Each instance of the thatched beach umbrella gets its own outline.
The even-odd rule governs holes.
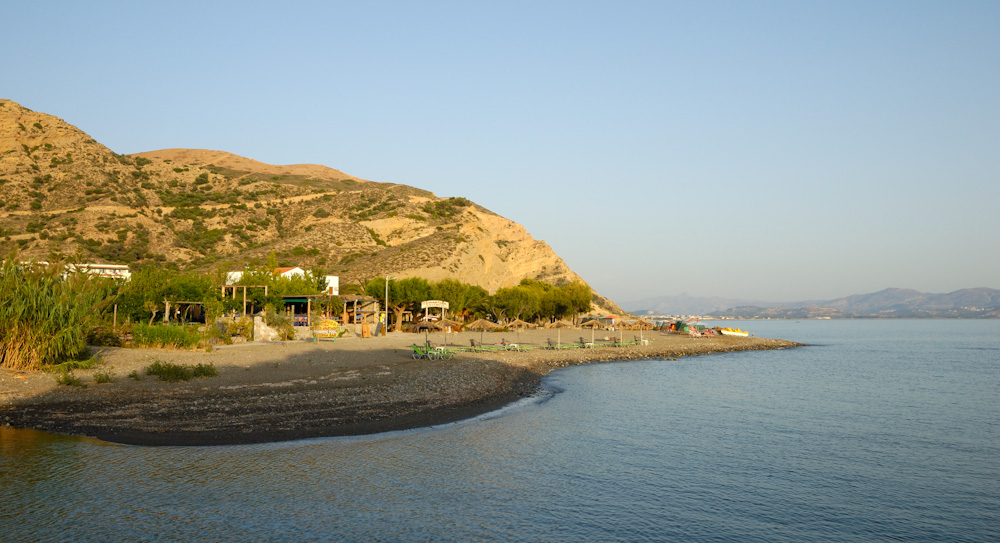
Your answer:
[[[592,331],[592,339],[591,343],[595,342],[594,341],[594,332],[596,329],[603,328],[604,325],[601,323],[599,319],[594,319],[579,325],[583,328],[590,328]]]
[[[425,345],[429,343],[429,335],[428,335],[430,331],[439,331],[443,329],[441,326],[434,322],[430,321],[422,321],[417,326],[417,332],[422,331],[421,330],[425,332]]]
[[[572,323],[564,320],[559,320],[549,324],[546,327],[551,329],[553,328],[557,330],[557,345],[561,345],[561,329],[566,328],[571,328],[575,326]]]
[[[519,333],[520,329],[525,328],[533,328],[537,327],[537,325],[524,321],[518,318],[508,323],[508,328],[512,328],[515,329],[517,335],[516,338],[516,342],[520,343],[519,337]]]
[[[545,328],[570,328],[574,326],[572,323],[564,320],[559,320],[552,323],[547,324]]]
[[[487,329],[494,330],[501,326],[496,323],[492,322],[485,319],[478,319],[466,325],[466,329],[475,330],[483,330]]]
[[[458,328],[462,326],[461,322],[449,319],[440,319],[437,323],[444,328],[451,328],[453,331]]]
[[[508,324],[508,328],[535,328],[537,325],[524,321],[520,319],[515,319]]]
[[[478,319],[467,325],[466,324],[466,328],[472,330],[481,330],[481,339],[480,344],[483,340],[483,331],[487,329],[494,330],[500,327],[497,323],[492,322],[485,319]]]
[[[443,318],[435,322],[444,330],[448,330],[455,331],[462,326],[461,322],[449,319]],[[448,340],[446,335],[446,345],[448,345]]]

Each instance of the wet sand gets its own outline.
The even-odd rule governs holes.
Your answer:
[[[209,352],[151,349],[92,348],[105,362],[96,369],[74,371],[86,387],[60,386],[49,373],[0,370],[0,424],[97,438],[112,442],[141,445],[208,445],[254,443],[317,437],[370,434],[453,422],[491,411],[536,392],[543,376],[554,369],[578,364],[627,359],[665,359],[729,351],[782,349],[800,344],[776,339],[721,337],[698,338],[663,332],[643,332],[648,345],[621,347],[599,345],[612,332],[595,332],[596,348],[542,349],[549,339],[569,343],[591,340],[591,330],[563,329],[514,332],[431,333],[431,343],[470,346],[470,339],[496,345],[504,340],[534,347],[531,351],[463,352],[448,360],[413,360],[411,344],[424,342],[424,335],[397,333],[375,338],[344,338],[334,341],[251,344],[218,347]],[[145,374],[145,368],[156,361],[190,365],[213,364],[219,375],[170,384]],[[96,384],[94,373],[112,373],[113,383]],[[640,333],[625,331],[626,340]],[[134,370],[140,379],[127,377]]]

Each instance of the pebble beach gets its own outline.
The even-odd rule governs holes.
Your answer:
[[[319,437],[369,434],[450,423],[491,411],[537,392],[543,376],[553,370],[573,365],[628,359],[661,359],[666,363],[679,357],[725,352],[790,348],[801,344],[777,339],[714,336],[700,338],[666,332],[642,332],[646,344],[618,347],[603,345],[609,331],[533,329],[516,332],[489,332],[433,333],[427,338],[433,345],[470,347],[471,341],[492,345],[515,343],[526,350],[460,352],[450,359],[413,359],[411,344],[423,345],[425,334],[394,333],[374,338],[346,337],[335,341],[255,343],[216,347],[209,351],[91,347],[102,363],[98,368],[74,371],[82,386],[58,385],[53,373],[0,370],[0,425],[92,437],[111,442],[138,445],[214,445],[256,443]],[[218,371],[216,376],[171,383],[144,373],[155,362],[189,365],[210,364]],[[595,342],[594,348],[547,349],[548,341],[575,344]],[[111,383],[96,383],[96,373],[112,376]],[[639,332],[624,332],[627,340]]]

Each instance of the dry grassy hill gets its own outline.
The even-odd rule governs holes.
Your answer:
[[[385,275],[404,277],[418,276],[433,280],[451,277],[494,291],[529,277],[557,284],[581,280],[544,242],[533,239],[523,227],[462,198],[438,198],[432,193],[404,185],[366,181],[321,165],[273,166],[221,151],[172,149],[120,156],[59,118],[31,111],[10,100],[0,100],[0,251],[18,247],[22,257],[53,259],[64,257],[134,265],[173,265],[187,269],[238,268],[245,264],[261,264],[272,251],[282,264],[321,268],[340,277],[345,284]],[[602,309],[617,310],[615,305],[599,297]]]

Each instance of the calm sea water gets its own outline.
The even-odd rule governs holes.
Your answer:
[[[326,439],[250,446],[142,448],[28,431],[0,430],[0,541],[134,541],[229,540],[308,541],[1000,541],[1000,321],[753,321],[738,324],[760,336],[785,338],[811,344],[806,348],[571,367],[548,376],[543,395],[478,419],[443,427],[360,438]]]

